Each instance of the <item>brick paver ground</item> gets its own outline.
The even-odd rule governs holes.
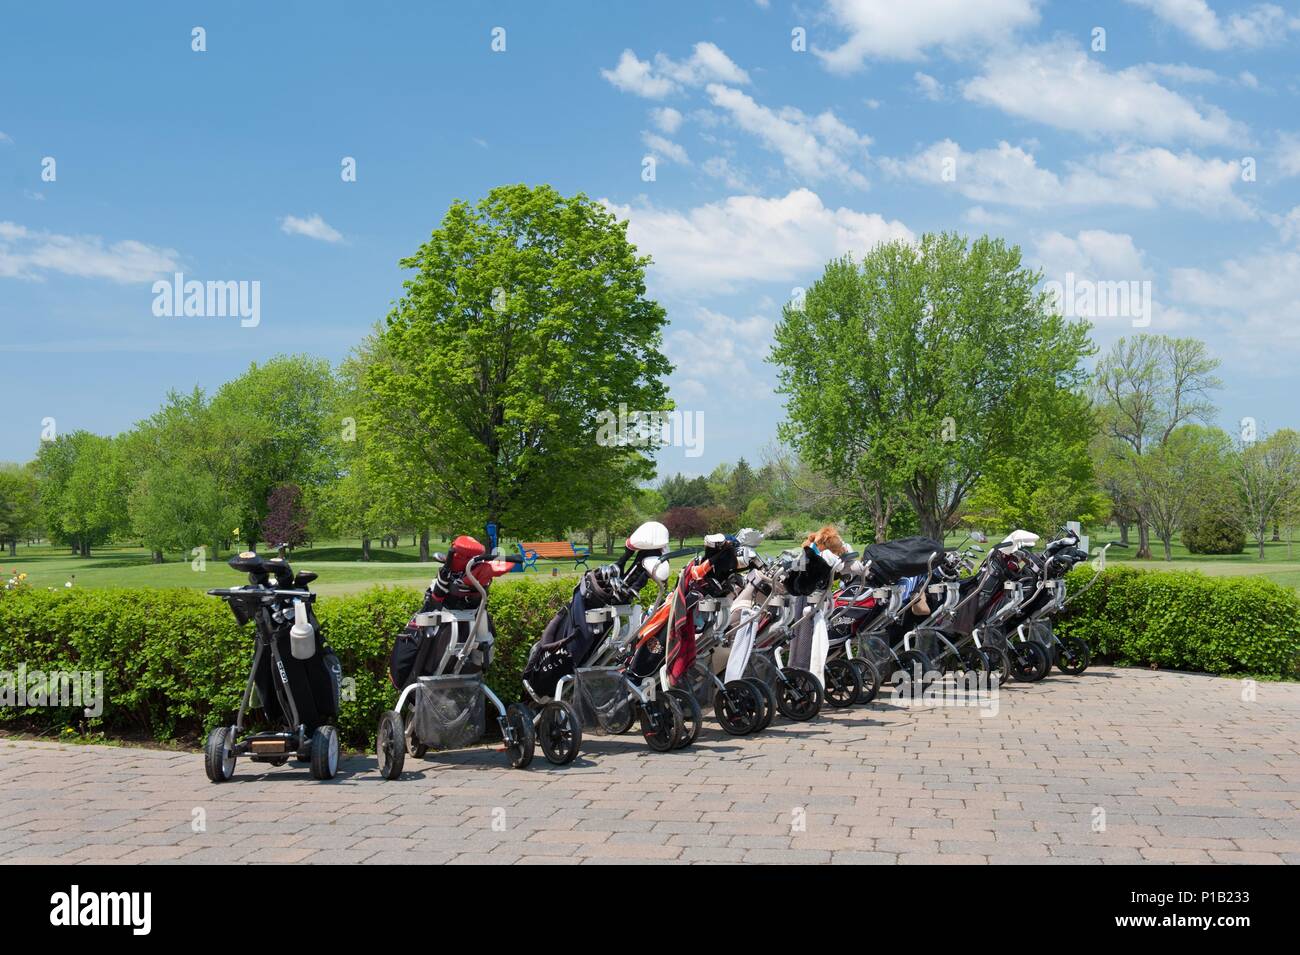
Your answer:
[[[402,780],[382,782],[370,757],[348,758],[334,782],[318,783],[292,764],[275,770],[240,760],[232,783],[208,784],[200,755],[124,748],[0,740],[0,862],[581,863],[618,862],[1053,863],[1300,863],[1300,685],[1260,683],[1254,701],[1243,700],[1243,682],[1207,676],[1098,667],[1078,679],[1055,675],[1042,684],[1004,687],[996,716],[961,708],[910,710],[888,703],[829,713],[808,725],[778,721],[762,736],[729,739],[709,718],[694,748],[669,754],[652,753],[636,736],[593,739],[575,765],[556,770],[539,757],[526,772],[507,768],[503,754],[486,748],[409,761]]]

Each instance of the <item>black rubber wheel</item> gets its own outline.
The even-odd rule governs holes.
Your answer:
[[[377,768],[380,774],[385,780],[395,780],[402,774],[407,748],[402,718],[398,712],[391,710],[386,712],[381,716],[376,737]]]
[[[882,682],[880,671],[871,661],[865,658],[858,657],[850,660],[850,664],[858,674],[861,690],[855,702],[863,705],[868,704],[876,698]]]
[[[543,706],[537,726],[536,736],[545,757],[551,763],[558,766],[569,765],[577,757],[582,741],[582,727],[576,711],[568,702],[554,699]]]
[[[736,736],[747,735],[757,729],[767,702],[749,682],[742,680],[733,680],[715,692],[713,704],[715,715],[726,734]]]
[[[683,720],[683,733],[675,748],[683,748],[692,744],[698,736],[703,721],[702,710],[693,693],[677,687],[672,687],[667,692],[677,703],[682,712]]]
[[[1042,680],[1050,670],[1051,662],[1044,647],[1033,640],[1014,641],[1008,649],[1013,677],[1019,682],[1036,682]]]
[[[861,679],[857,671],[846,659],[838,658],[826,662],[824,669],[824,701],[834,708],[844,708],[855,704],[862,692]]]
[[[998,686],[1004,685],[1012,676],[1011,661],[1006,650],[998,646],[986,645],[982,649],[989,662],[990,672],[996,680]]]
[[[919,677],[922,690],[926,689],[933,681],[933,665],[926,654],[918,650],[908,650],[898,654],[898,664],[906,682],[915,683]]]
[[[659,752],[666,752],[675,748],[685,731],[683,714],[675,699],[667,694],[658,694],[639,709],[642,735],[650,749]]]
[[[205,772],[212,783],[219,783],[227,781],[232,777],[237,758],[231,749],[235,740],[233,727],[219,727],[212,730],[207,737],[205,748]]]
[[[962,669],[964,673],[974,672],[980,674],[990,673],[992,668],[987,654],[981,649],[976,647],[971,643],[963,647],[960,652],[960,660]]]
[[[1070,636],[1061,638],[1061,645],[1056,652],[1056,665],[1063,673],[1073,676],[1077,676],[1086,670],[1091,662],[1091,650],[1087,642],[1081,638]]]
[[[505,720],[507,728],[513,736],[513,742],[507,742],[506,749],[512,768],[524,769],[532,762],[535,752],[536,738],[533,721],[533,715],[527,706],[520,704],[511,704],[507,709]]]
[[[775,689],[778,710],[788,719],[801,722],[811,720],[819,714],[824,698],[823,687],[814,674],[804,669],[789,667],[780,670],[784,680]]]
[[[613,735],[621,735],[627,733],[632,727],[636,719],[633,709],[630,705],[622,708],[620,712],[624,714],[624,719],[617,723],[612,723],[608,726],[604,727],[604,731],[608,734]]]
[[[746,677],[743,681],[751,686],[762,700],[763,708],[761,716],[753,731],[758,732],[765,730],[770,726],[778,711],[775,693],[767,683],[755,677]]]
[[[323,725],[316,728],[312,735],[310,773],[315,780],[327,780],[334,777],[338,769],[340,747],[338,734],[336,728],[330,725]]]
[[[428,752],[428,746],[419,741],[414,732],[414,724],[413,722],[405,726],[405,733],[404,742],[406,753],[416,759],[422,759]]]

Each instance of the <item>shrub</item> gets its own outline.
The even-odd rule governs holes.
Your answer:
[[[1188,571],[1141,571],[1129,568],[1108,569],[1090,590],[1082,589],[1094,572],[1085,566],[1070,573],[1069,591],[1079,595],[1059,621],[1058,632],[1085,637],[1097,655],[1125,664],[1219,673],[1240,672],[1295,677],[1300,660],[1300,601],[1295,592],[1263,578],[1215,578]]]
[[[1221,514],[1204,514],[1195,517],[1187,522],[1181,533],[1182,541],[1190,553],[1215,555],[1238,554],[1243,552],[1246,542],[1246,533],[1243,524],[1233,516]]]
[[[253,623],[240,628],[224,603],[193,590],[128,590],[14,591],[0,597],[0,673],[15,673],[21,664],[28,670],[103,672],[106,702],[101,716],[89,721],[89,728],[116,735],[197,740],[209,729],[231,719],[238,707],[252,655]],[[357,747],[371,744],[379,715],[396,700],[386,672],[392,640],[420,603],[418,590],[377,587],[354,596],[318,598],[317,611],[324,637],[341,659],[344,676],[352,678],[356,699],[342,703],[339,726],[344,742]],[[515,581],[492,590],[489,607],[496,629],[495,659],[488,683],[505,702],[521,698],[520,675],[529,650],[554,612],[571,596],[573,581]],[[56,728],[83,722],[81,710],[48,708],[0,709],[0,718]]]
[[[224,603],[191,590],[23,590],[0,592],[0,674],[10,674],[24,664],[28,670],[103,671],[106,708],[86,728],[112,735],[198,741],[210,728],[230,720],[238,706],[252,652],[252,624],[240,629]],[[1092,571],[1081,567],[1070,578],[1071,593],[1080,594],[1060,622],[1059,631],[1087,638],[1099,656],[1121,663],[1225,673],[1238,672],[1295,676],[1300,648],[1300,600],[1293,591],[1259,578],[1209,578],[1193,572],[1146,572],[1123,568],[1107,570],[1092,589],[1081,591]],[[356,595],[320,598],[316,607],[325,638],[340,657],[345,677],[352,677],[356,698],[343,703],[338,727],[349,746],[370,747],[379,714],[396,700],[386,672],[392,637],[404,626],[421,599],[417,590],[377,587]],[[489,684],[506,703],[521,698],[520,677],[528,652],[553,614],[571,597],[574,580],[501,581],[492,591],[489,605],[497,637]],[[17,719],[52,729],[85,721],[80,711],[50,708],[0,709],[0,721]],[[646,587],[641,601],[653,600],[653,587]]]

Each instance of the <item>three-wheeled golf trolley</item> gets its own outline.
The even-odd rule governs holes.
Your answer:
[[[504,705],[483,680],[492,658],[494,636],[487,611],[487,592],[493,578],[509,571],[515,560],[486,558],[482,544],[467,535],[456,538],[448,554],[433,555],[445,568],[426,595],[424,606],[396,641],[390,660],[390,677],[399,694],[395,707],[382,715],[378,728],[376,746],[380,775],[389,781],[400,777],[406,755],[422,759],[430,749],[447,750],[468,747],[480,741],[486,732],[486,702],[495,708],[506,753],[513,768],[523,768],[531,764],[536,746],[532,712],[521,704]]]
[[[318,575],[307,570],[295,574],[284,558],[263,558],[250,550],[230,559],[231,568],[248,574],[249,585],[207,591],[227,602],[240,625],[254,620],[256,641],[251,668],[234,725],[212,729],[205,746],[205,770],[212,783],[230,780],[238,756],[280,767],[291,759],[309,763],[312,777],[321,781],[335,776],[339,760],[339,735],[333,724],[339,712],[341,668],[337,657],[323,641],[312,607],[316,596],[306,588]],[[259,708],[274,728],[243,735],[249,710]]]

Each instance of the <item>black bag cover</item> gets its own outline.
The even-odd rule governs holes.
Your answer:
[[[293,658],[290,647],[290,628],[287,624],[276,632],[274,639],[282,661],[299,718],[309,734],[318,726],[332,722],[339,714],[341,667],[338,658],[323,640],[318,622],[309,605],[308,616],[317,633],[317,651],[307,661]],[[290,717],[280,705],[273,681],[274,662],[269,651],[263,653],[253,681],[266,718],[272,724],[287,725]]]
[[[864,563],[871,561],[870,576],[877,584],[893,584],[904,578],[926,573],[931,557],[936,551],[942,556],[944,549],[942,542],[924,536],[915,536],[866,546],[861,559]]]
[[[552,617],[544,631],[543,636],[533,648],[522,675],[535,694],[546,699],[554,697],[556,685],[563,676],[575,674],[573,657],[564,643],[569,617],[569,608],[562,608]]]
[[[806,596],[829,586],[833,572],[831,567],[818,552],[809,547],[804,547],[804,569],[791,571],[784,577],[784,585],[787,592],[793,595]]]

